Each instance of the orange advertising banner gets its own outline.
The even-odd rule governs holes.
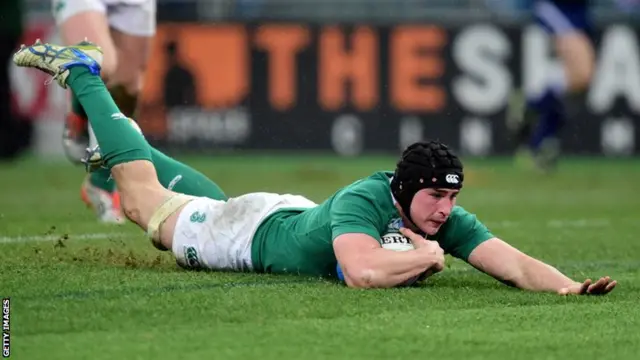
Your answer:
[[[291,23],[227,24],[161,24],[154,41],[144,87],[139,121],[149,140],[168,145],[202,149],[230,148],[296,150],[332,150],[344,154],[356,154],[366,151],[396,151],[408,143],[427,137],[437,137],[466,153],[485,155],[513,151],[504,115],[511,95],[517,88],[538,90],[545,86],[547,69],[554,63],[549,41],[540,29],[519,26],[471,22],[449,27],[433,24],[403,24],[380,26],[366,24],[316,25]],[[567,136],[563,145],[568,152],[597,153],[604,151],[625,154],[636,153],[635,137],[619,138],[618,134],[640,134],[636,125],[640,108],[640,79],[637,71],[638,53],[630,50],[639,48],[636,28],[617,25],[597,29],[599,64],[592,86],[571,115],[582,120],[578,123],[568,123],[566,133],[581,132],[581,138]]]

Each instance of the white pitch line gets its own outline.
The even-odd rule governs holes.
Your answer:
[[[553,228],[581,228],[606,227],[611,225],[610,220],[599,218],[592,219],[578,219],[552,220],[544,222],[526,221],[510,221],[488,222],[486,223],[489,228],[509,228],[525,226],[539,226]],[[0,236],[0,244],[55,241],[61,239],[62,235],[51,234],[53,235],[37,235],[15,236]],[[123,233],[97,233],[75,234],[68,235],[70,240],[100,240],[112,238],[121,238],[129,236],[136,236],[129,233]]]
[[[486,225],[491,228],[508,228],[532,226],[536,226],[552,228],[583,228],[606,227],[611,226],[611,221],[607,219],[597,218],[592,219],[575,219],[553,220],[537,222],[535,221],[508,221],[486,222]]]
[[[33,242],[37,242],[56,241],[63,238],[63,235],[57,235],[53,234],[51,235],[43,235],[21,236],[6,236],[0,237],[0,244],[17,243]],[[73,234],[68,236],[68,240],[98,240],[114,238],[121,238],[127,236],[131,236],[131,234],[123,233],[89,233],[87,234]]]
[[[575,227],[579,228],[586,227],[606,227],[611,226],[611,221],[607,219],[582,219],[565,221],[561,220],[552,220],[547,223],[547,226],[555,228],[570,227]]]

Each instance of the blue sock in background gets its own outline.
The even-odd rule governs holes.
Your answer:
[[[530,148],[535,152],[539,150],[540,146],[545,139],[557,136],[561,127],[565,121],[565,116],[563,102],[559,95],[548,89],[541,98],[536,101],[529,102],[529,106],[533,107],[536,111],[538,115],[538,119],[531,136],[529,144]]]

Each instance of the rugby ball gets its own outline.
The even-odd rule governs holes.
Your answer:
[[[388,233],[383,235],[381,239],[382,241],[381,246],[385,249],[396,251],[406,251],[415,249],[411,241],[406,237],[399,233]],[[419,279],[421,275],[417,275],[413,277],[398,285],[400,287],[410,286],[416,283]]]
[[[416,248],[413,245],[410,240],[401,234],[397,233],[389,233],[382,236],[381,240],[381,244],[382,248],[395,251],[406,251],[411,250]],[[398,285],[400,287],[410,286],[416,283],[419,279],[421,275],[417,275]],[[336,268],[337,272],[337,276],[339,280],[344,281],[344,276],[340,267],[338,263]]]
[[[406,251],[414,249],[414,247],[410,240],[401,234],[399,233],[388,233],[383,235],[381,239],[381,246],[386,249],[390,250],[399,251]]]

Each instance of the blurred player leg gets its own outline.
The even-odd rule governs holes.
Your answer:
[[[554,167],[560,152],[559,132],[566,120],[566,110],[564,104],[567,95],[571,95],[585,91],[589,84],[593,70],[595,59],[594,50],[589,38],[589,26],[586,1],[577,1],[541,0],[536,2],[534,12],[537,21],[552,37],[555,49],[561,65],[548,71],[547,76],[547,86],[542,92],[535,94],[526,94],[526,104],[529,109],[529,118],[524,118],[518,131],[521,143],[520,160],[524,159],[529,162],[533,161],[540,169],[548,171]],[[536,119],[531,121],[531,112],[536,114]]]
[[[155,0],[137,1],[127,4],[127,0],[108,5],[105,0],[54,0],[54,10],[65,44],[76,44],[87,37],[103,48],[104,55],[102,75],[117,105],[127,117],[134,117],[137,104],[137,97],[141,87],[144,68],[147,61],[150,44],[156,28],[155,16],[156,8]],[[100,221],[122,223],[123,219],[120,211],[119,200],[114,181],[110,180],[108,172],[96,172],[89,175],[82,184],[81,195],[84,202],[95,210]],[[88,124],[86,113],[72,93],[72,106],[65,125],[64,141],[66,153],[72,161],[79,162],[87,146],[95,145],[95,138]]]
[[[63,43],[68,45],[78,43],[84,39],[89,38],[103,49],[102,70],[101,75],[106,78],[114,74],[117,64],[117,52],[110,34],[110,28],[107,17],[107,5],[100,0],[53,0],[53,6],[54,16],[60,31]],[[106,222],[123,223],[123,218],[120,211],[118,196],[115,191],[115,183],[100,175],[86,176],[81,187],[81,196],[84,202],[95,211],[100,221]],[[69,159],[73,162],[79,162],[84,153],[84,149],[90,145],[90,133],[86,113],[73,93],[71,91],[71,109],[66,119],[63,140],[64,149]]]
[[[53,0],[53,10],[55,19],[60,32],[63,43],[67,45],[76,44],[89,37],[95,43],[103,49],[102,69],[101,74],[105,79],[115,72],[117,64],[117,56],[116,49],[110,34],[107,16],[107,6],[100,0]],[[79,162],[89,141],[89,133],[87,126],[86,113],[75,97],[71,92],[71,109],[65,124],[65,149],[71,161]]]
[[[176,189],[179,181],[182,188],[193,190],[194,195],[226,198],[217,185],[196,171],[153,150],[146,141],[138,127],[120,111],[99,76],[100,70],[99,61],[102,51],[94,45],[84,42],[77,46],[65,47],[37,42],[33,46],[21,48],[14,56],[14,62],[19,66],[36,68],[52,75],[61,86],[72,90],[85,110],[100,146],[100,163],[110,170],[121,194],[122,206],[127,217],[149,233],[157,248],[166,249],[162,244],[171,244],[176,221],[180,210],[195,197],[177,193],[166,188]],[[153,163],[154,155],[159,163],[158,168],[174,176],[165,186],[159,181],[167,181],[170,177],[158,173]]]

